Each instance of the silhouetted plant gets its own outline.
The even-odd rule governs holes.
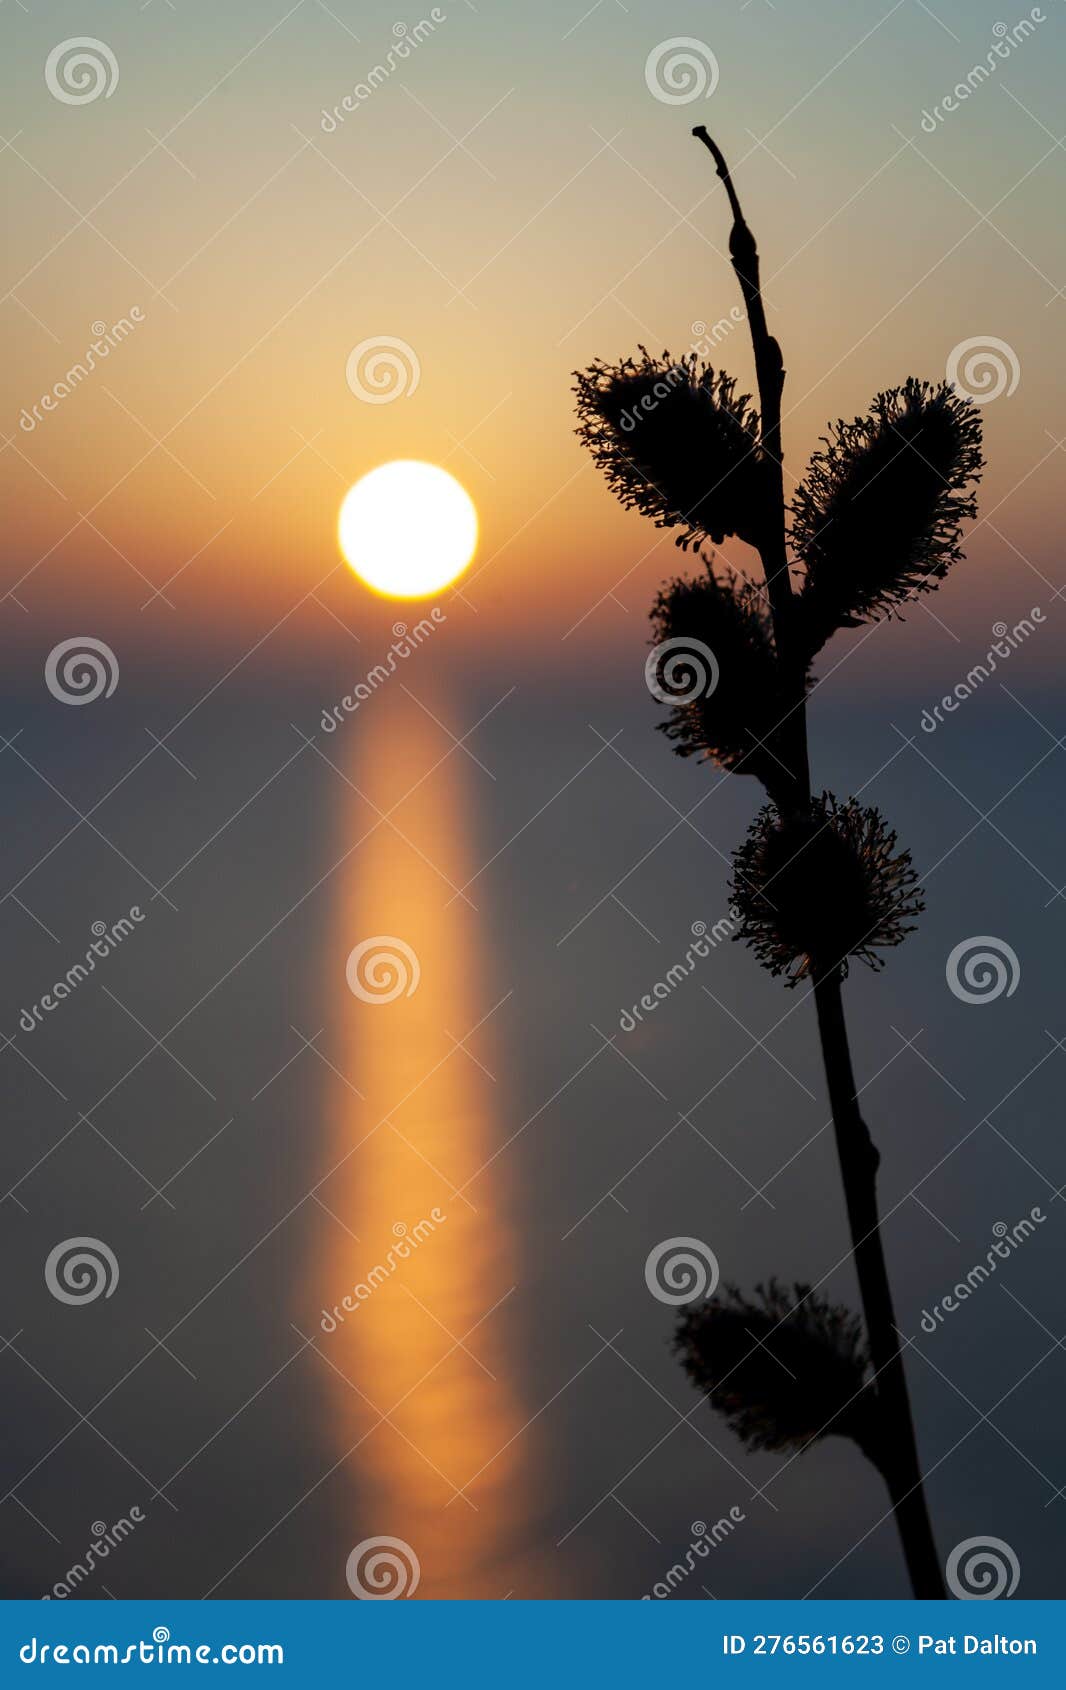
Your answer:
[[[713,1299],[690,1306],[681,1317],[674,1343],[686,1372],[741,1440],[754,1450],[800,1452],[829,1434],[852,1438],[869,1455],[876,1448],[876,1408],[860,1321],[846,1309],[834,1306],[800,1283],[789,1289],[772,1280],[747,1299],[731,1284]]]
[[[853,798],[842,804],[826,792],[806,809],[783,815],[772,805],[760,810],[734,860],[732,900],[741,917],[735,937],[746,941],[772,975],[788,974],[788,985],[838,966],[846,974],[849,958],[857,957],[876,970],[884,965],[879,951],[899,945],[915,924],[909,919],[924,908],[909,852],[895,850],[896,840],[876,808],[863,808]]]
[[[840,988],[852,956],[879,968],[884,950],[902,942],[923,906],[911,860],[877,810],[811,791],[806,714],[812,660],[836,630],[899,614],[900,606],[936,586],[960,555],[961,524],[976,513],[973,487],[982,471],[980,413],[951,387],[914,380],[876,397],[867,417],[833,425],[787,507],[781,445],[782,354],[766,323],[757,250],[722,153],[701,125],[694,133],[711,153],[731,206],[730,256],[747,311],[757,377],[759,416],[729,377],[688,356],[595,364],[577,375],[578,432],[623,504],[680,531],[680,547],[736,536],[759,551],[765,588],[705,565],[703,575],[668,581],[653,603],[652,691],[672,708],[662,727],[680,756],[698,755],[761,781],[770,798],[735,857],[732,896],[739,915],[737,932],[771,973],[811,981],[870,1353],[867,1359],[856,1318],[797,1286],[790,1295],[773,1280],[749,1301],[734,1290],[683,1315],[677,1340],[687,1371],[754,1448],[803,1448],[832,1431],[854,1437],[886,1478],[915,1595],[942,1598],[944,1585],[928,1515],[880,1230],[876,1185],[879,1156],[858,1107]]]
[[[749,407],[749,395],[735,396],[735,381],[698,362],[695,352],[676,362],[654,360],[642,346],[640,363],[627,359],[614,368],[599,362],[577,375],[579,434],[624,506],[638,509],[662,527],[680,526],[684,530],[676,542],[683,548],[705,537],[719,543],[729,534],[755,542],[758,501],[754,494],[758,470],[752,453],[758,442],[758,417]]]
[[[976,514],[976,498],[968,489],[981,473],[980,420],[976,407],[944,383],[937,387],[911,379],[900,389],[877,395],[868,417],[837,423],[823,451],[815,454],[792,503],[791,539],[806,568],[799,602],[804,631],[812,656],[836,629],[888,615],[921,592],[932,591],[960,556],[961,521]]]
[[[682,693],[696,693],[673,704],[669,720],[660,725],[681,756],[698,755],[715,761],[721,768],[757,776],[771,793],[783,794],[791,778],[775,744],[777,728],[788,707],[774,647],[772,625],[757,588],[729,574],[719,579],[706,564],[706,577],[693,581],[681,577],[663,586],[650,612],[658,644],[678,640],[694,647],[694,664],[699,664],[701,646],[712,652],[718,667],[717,683],[710,692],[684,685]],[[683,650],[676,661],[684,663]]]

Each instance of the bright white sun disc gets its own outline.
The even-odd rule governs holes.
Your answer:
[[[361,478],[346,494],[339,513],[338,535],[341,552],[355,573],[376,592],[394,598],[417,598],[432,594],[456,580],[469,565],[477,545],[478,519],[474,504],[459,482],[439,466],[416,460],[398,460],[381,465]]]

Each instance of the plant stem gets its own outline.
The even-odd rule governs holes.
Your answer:
[[[816,977],[814,987],[820,1039],[853,1248],[868,1333],[884,1439],[880,1467],[887,1484],[915,1597],[940,1599],[946,1595],[925,1498],[914,1425],[881,1237],[876,1182],[879,1155],[858,1107],[841,991],[840,964]],[[729,251],[747,311],[758,382],[761,418],[761,449],[766,490],[766,519],[759,545],[779,660],[784,670],[790,730],[787,748],[795,795],[794,810],[802,813],[810,804],[809,748],[806,721],[806,660],[795,638],[793,594],[787,559],[781,431],[781,398],[785,374],[780,346],[769,332],[760,288],[758,250],[746,221],[724,156],[702,125],[692,131],[711,153],[730,202],[733,218]]]
[[[809,757],[805,719],[806,659],[793,649],[793,597],[785,538],[781,402],[785,373],[780,345],[769,332],[760,286],[758,253],[755,238],[746,221],[724,156],[702,125],[692,131],[710,151],[729,198],[734,220],[730,236],[730,254],[746,308],[754,355],[760,407],[761,472],[764,480],[766,518],[759,543],[779,658],[785,672],[788,709],[785,719],[787,759],[796,785],[796,809],[806,808],[810,799]]]
[[[842,998],[840,966],[815,979],[815,996],[821,1044],[856,1265],[863,1301],[883,1431],[879,1464],[892,1500],[914,1595],[920,1598],[944,1598],[946,1594],[924,1493],[919,1458],[888,1274],[881,1240],[876,1178],[880,1158],[858,1106]]]

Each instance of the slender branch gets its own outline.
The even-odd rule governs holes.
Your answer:
[[[945,1590],[924,1493],[917,1443],[881,1235],[876,1184],[879,1155],[859,1109],[843,1006],[841,968],[839,964],[814,980],[820,1039],[854,1255],[866,1321],[883,1431],[884,1458],[881,1464],[889,1490],[914,1594],[922,1598],[944,1598]],[[702,125],[692,132],[710,150],[734,214],[729,251],[747,311],[759,389],[766,512],[758,547],[765,574],[776,647],[786,680],[792,726],[786,751],[793,778],[793,811],[802,812],[810,803],[809,751],[806,718],[806,660],[795,653],[793,637],[793,591],[788,571],[781,436],[781,399],[785,373],[780,346],[768,329],[759,280],[757,243],[746,221],[724,155]]]
[[[787,559],[781,430],[781,401],[785,375],[780,343],[769,333],[759,279],[759,258],[755,237],[746,221],[724,156],[703,125],[692,132],[711,152],[719,176],[723,181],[733,214],[729,251],[747,312],[758,385],[761,420],[760,444],[765,490],[765,516],[758,546],[765,576],[776,645],[786,680],[787,701],[790,707],[785,726],[790,762],[796,784],[796,808],[804,808],[810,801],[809,760],[805,722],[806,658],[794,649],[793,594]]]
[[[693,133],[710,151],[729,198],[734,220],[730,238],[730,254],[746,306],[753,345],[763,424],[762,441],[764,450],[781,471],[781,396],[785,375],[781,350],[778,341],[769,333],[759,281],[759,260],[755,238],[746,221],[724,156],[703,125],[694,128]],[[782,597],[791,596],[791,584],[786,571],[780,587]]]
[[[884,1428],[881,1466],[896,1513],[903,1549],[915,1596],[937,1599],[946,1594],[925,1498],[918,1450],[886,1263],[881,1240],[876,1178],[880,1157],[858,1106],[842,998],[840,969],[836,968],[815,981],[815,996],[822,1050],[853,1245]]]

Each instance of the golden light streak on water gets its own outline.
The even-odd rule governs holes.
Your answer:
[[[353,1479],[352,1542],[382,1533],[409,1542],[422,1565],[418,1597],[497,1597],[539,1594],[528,1558],[530,1436],[504,1339],[515,1277],[500,1161],[491,1161],[507,1135],[491,1018],[460,1049],[455,1044],[493,1008],[482,966],[483,916],[452,894],[478,870],[471,839],[466,758],[394,680],[338,730],[327,751],[366,798],[345,787],[338,845],[351,844],[385,811],[405,837],[383,822],[340,869],[325,957],[332,1022],[325,1051],[363,1098],[338,1079],[330,1098],[328,1165],[347,1158],[317,1194],[336,1219],[322,1215],[323,1242],[314,1277],[316,1301],[341,1316],[333,1333],[317,1332],[332,1435],[339,1456],[364,1437],[345,1467]],[[417,959],[418,987],[386,1001],[364,1002],[345,985],[345,961],[356,944],[381,935],[401,940]],[[384,941],[364,957],[365,990],[381,997],[398,984],[396,971],[372,956],[393,950],[410,981],[415,964]],[[466,1199],[456,1191],[487,1165]]]

